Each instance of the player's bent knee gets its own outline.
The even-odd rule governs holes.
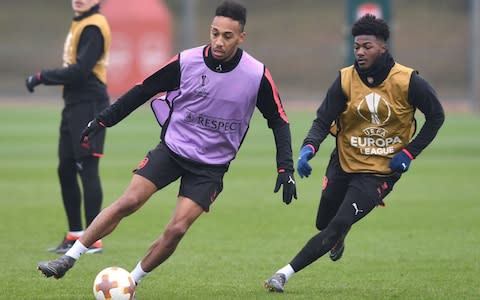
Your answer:
[[[341,220],[336,220],[334,219],[327,227],[323,232],[325,233],[325,238],[323,239],[323,243],[329,246],[333,247],[337,240],[346,232],[347,232],[350,227],[350,224]]]
[[[351,224],[345,220],[339,219],[333,219],[329,226],[333,228],[337,234],[341,235],[345,233],[350,228]]]
[[[120,198],[113,204],[115,208],[118,212],[120,214],[123,216],[127,216],[133,213],[139,209],[145,202],[138,199],[139,198],[124,195]]]
[[[164,232],[164,237],[166,240],[171,242],[175,244],[179,242],[183,237],[185,235],[188,228],[179,223],[171,225],[173,224],[168,225]]]
[[[327,227],[328,223],[322,221],[317,219],[316,224],[316,228],[321,231],[325,229]]]

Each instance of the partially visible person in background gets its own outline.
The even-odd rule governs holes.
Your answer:
[[[444,111],[433,88],[413,69],[395,62],[388,50],[387,43],[390,33],[387,23],[383,20],[368,14],[353,24],[351,31],[354,41],[355,64],[342,69],[329,89],[323,102],[317,110],[317,115],[303,143],[297,165],[298,174],[302,177],[308,177],[311,173],[312,169],[308,162],[318,152],[320,145],[330,132],[336,136],[336,147],[333,151],[322,184],[322,193],[317,213],[316,228],[321,231],[314,235],[288,264],[281,268],[263,284],[266,289],[273,292],[283,292],[285,283],[294,275],[330,251],[329,256],[333,262],[341,258],[345,249],[344,240],[351,226],[366,216],[378,205],[384,206],[384,199],[391,191],[404,172],[408,171],[412,160],[418,156],[433,140],[444,121]],[[415,137],[416,128],[415,113],[417,109],[425,115],[425,123]]]
[[[74,12],[74,17],[64,45],[63,56],[63,67],[53,69],[43,70],[30,76],[26,80],[27,90],[33,93],[36,86],[40,84],[49,85],[63,85],[63,92],[64,106],[61,118],[58,151],[59,160],[58,171],[63,202],[68,222],[68,231],[64,238],[59,245],[47,250],[51,252],[66,253],[101,210],[103,196],[99,172],[99,158],[103,156],[103,150],[105,138],[105,130],[90,144],[79,145],[79,140],[83,129],[91,119],[109,105],[109,98],[106,87],[107,75],[107,64],[111,39],[110,30],[107,20],[100,12],[100,0],[72,0],[71,4]],[[103,251],[102,241],[98,240],[88,249],[88,253],[98,253]],[[82,195],[86,223],[84,228],[82,219]],[[78,179],[78,175],[82,181],[80,186]],[[57,216],[45,216],[55,218]]]

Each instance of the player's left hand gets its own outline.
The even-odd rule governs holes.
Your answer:
[[[411,162],[414,158],[412,154],[406,149],[404,148],[393,156],[389,164],[390,169],[395,172],[398,172],[403,173],[407,171],[408,171]]]
[[[26,79],[25,83],[27,90],[31,93],[35,92],[34,91],[35,86],[41,84],[41,74],[42,73],[38,72],[35,74],[31,75]]]
[[[274,193],[277,193],[282,185],[283,185],[283,202],[287,205],[291,203],[292,199],[293,198],[297,199],[296,184],[294,178],[293,172],[282,169],[279,169],[275,187],[274,189]]]

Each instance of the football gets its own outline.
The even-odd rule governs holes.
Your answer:
[[[132,276],[129,272],[124,269],[120,267],[108,267],[99,272],[94,281],[93,286],[93,292],[96,300],[133,300],[136,286]]]

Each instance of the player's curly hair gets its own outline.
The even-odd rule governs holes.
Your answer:
[[[389,27],[387,23],[382,19],[375,16],[371,14],[366,14],[360,18],[353,24],[351,32],[352,36],[355,37],[359,35],[373,35],[382,40],[387,41],[390,35]]]
[[[215,16],[221,16],[230,18],[239,22],[241,27],[241,31],[243,31],[246,23],[246,9],[243,5],[238,2],[229,0],[226,0],[221,3],[216,9]]]

